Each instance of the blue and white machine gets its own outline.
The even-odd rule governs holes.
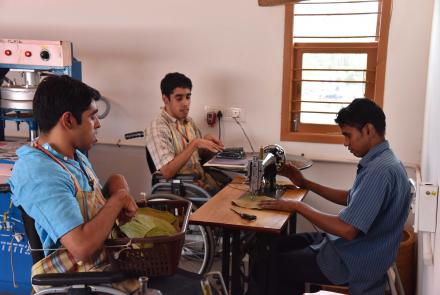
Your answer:
[[[37,135],[37,127],[32,117],[32,102],[35,91],[40,81],[40,79],[47,75],[69,75],[76,79],[81,80],[81,63],[73,58],[71,42],[65,41],[18,40],[16,39],[0,39],[0,140],[4,140],[5,136],[5,121],[15,121],[18,129],[21,122],[26,122],[29,126],[29,136],[32,141]]]
[[[5,131],[6,121],[13,121],[17,123],[17,130],[23,122],[29,126],[29,140],[33,140],[37,136],[38,128],[32,114],[32,103],[34,94],[41,79],[48,75],[68,75],[81,81],[81,63],[74,58],[72,52],[72,43],[65,41],[48,41],[32,40],[0,39],[0,184],[5,183],[15,160],[15,150],[27,141],[17,142],[5,141]],[[12,205],[10,193],[0,193],[0,293],[13,294],[30,294],[31,290],[30,276],[32,261],[19,210]]]

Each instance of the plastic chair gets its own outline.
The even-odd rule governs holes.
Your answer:
[[[391,267],[388,269],[387,274],[387,285],[391,294],[392,295],[405,295],[405,292],[395,263],[393,263]],[[348,288],[347,286],[335,285],[324,285],[320,284],[306,283],[305,286],[305,291],[310,293],[311,289],[311,285],[318,285],[322,288],[328,290],[332,290],[339,289],[338,291],[343,293],[341,294],[349,294],[348,292]],[[396,282],[397,284],[397,289],[396,286]]]

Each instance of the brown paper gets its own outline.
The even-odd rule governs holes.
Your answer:
[[[274,198],[268,196],[262,195],[253,196],[250,192],[246,192],[238,199],[237,200],[233,200],[232,203],[233,204],[240,207],[252,209],[261,209],[258,205],[260,201],[265,200],[274,200]]]

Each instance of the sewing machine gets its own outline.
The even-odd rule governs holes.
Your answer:
[[[5,134],[5,121],[12,121],[16,122],[18,131],[22,122],[29,124],[29,139],[32,140],[37,136],[38,127],[35,122],[32,115],[32,107],[33,97],[41,78],[48,75],[68,75],[78,80],[81,80],[81,63],[72,57],[72,43],[65,41],[17,40],[19,39],[0,39],[0,140],[4,140]]]
[[[265,195],[277,198],[281,196],[283,190],[276,187],[276,175],[280,168],[285,162],[285,156],[284,149],[278,145],[269,145],[260,150],[260,157],[254,156],[252,160],[249,160],[247,167],[247,180],[249,184],[251,195]]]

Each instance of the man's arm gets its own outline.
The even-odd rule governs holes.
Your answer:
[[[112,174],[108,179],[102,190],[103,194],[106,198],[108,198],[119,190],[122,189],[129,191],[129,188],[124,176],[120,174]]]
[[[304,202],[285,200],[280,199],[278,200],[269,200],[260,202],[260,206],[265,209],[282,210],[280,211],[296,212],[302,215],[312,223],[326,232],[336,235],[343,238],[347,240],[351,240],[355,238],[358,234],[359,230],[350,224],[347,223],[340,219],[338,216],[324,213],[317,210],[307,204],[303,203]]]
[[[305,179],[304,185],[303,187],[308,189],[312,191],[326,199],[334,203],[341,205],[347,205],[348,193],[348,191],[335,189],[318,184],[309,180]]]
[[[122,211],[128,217],[133,217],[137,212],[137,205],[126,189],[120,189],[113,193],[110,198],[97,214],[89,221],[73,229],[61,237],[61,242],[73,256],[82,261],[87,261],[102,247],[104,242],[107,238],[116,220]]]
[[[174,159],[169,162],[165,165],[160,168],[161,174],[167,179],[174,177],[177,173],[187,162],[195,151],[199,149],[205,149],[215,153],[223,150],[223,146],[213,141],[208,139],[196,138],[191,141],[185,148],[182,152],[175,156]]]
[[[216,153],[206,149],[199,149],[198,151],[201,159],[201,163],[204,163],[210,160]],[[218,145],[222,148],[222,151],[224,149],[224,145],[218,138],[211,134],[206,134],[203,138],[207,140],[208,140],[212,141]]]
[[[310,190],[330,201],[337,204],[342,205],[347,205],[348,191],[335,189],[318,184],[305,178],[302,174],[294,165],[290,163],[286,163],[279,172],[279,174],[289,178],[294,184],[302,188],[305,188]]]
[[[129,194],[129,187],[127,182],[124,176],[120,174],[112,174],[108,179],[103,189],[103,194],[108,198],[119,191],[120,190],[126,190]],[[125,209],[122,209],[119,214],[118,218],[117,218],[120,224],[123,224],[131,220],[131,216],[127,215],[125,211]]]

